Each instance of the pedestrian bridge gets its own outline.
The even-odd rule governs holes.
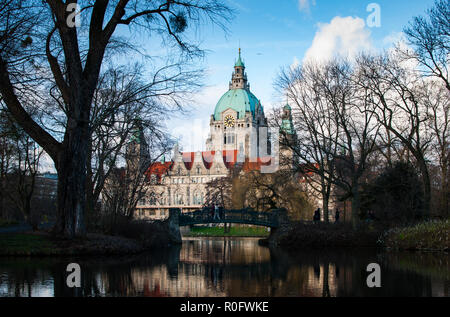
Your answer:
[[[214,212],[208,209],[184,213],[178,213],[178,222],[179,226],[184,226],[200,224],[224,223],[247,224],[275,228],[279,227],[281,223],[287,221],[287,214],[285,209],[276,209],[269,212],[265,212],[253,211],[248,209],[234,210],[224,210],[214,216]],[[175,212],[173,210],[171,214]]]

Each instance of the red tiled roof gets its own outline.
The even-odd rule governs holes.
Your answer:
[[[206,169],[210,169],[213,163],[213,160],[215,155],[215,151],[208,151],[206,152],[202,152],[202,157],[203,163]]]
[[[271,164],[272,159],[269,155],[265,157],[261,157],[256,159],[251,160],[247,157],[243,163],[243,170],[246,171],[256,170],[260,170],[261,166],[267,166]],[[173,162],[168,162],[164,163],[158,162],[154,162],[149,168],[146,173],[148,177],[149,176],[155,173],[158,177],[158,180],[160,180],[161,176],[167,172],[173,166]],[[237,162],[238,154],[238,150],[223,150],[222,155],[223,161],[227,169],[234,167]],[[202,162],[206,169],[210,169],[213,165],[215,154],[216,156],[216,151],[206,151],[202,153]],[[191,170],[194,164],[195,156],[195,152],[183,152],[182,155],[182,159],[186,169]]]
[[[223,161],[224,163],[227,168],[227,169],[232,168],[237,161],[237,155],[238,151],[236,150],[224,150],[222,151]]]
[[[182,158],[184,163],[187,170],[191,170],[194,162],[195,152],[186,152],[182,153]]]
[[[157,177],[158,183],[161,179],[162,175],[167,173],[168,170],[170,170],[173,164],[173,162],[172,161],[163,163],[159,162],[156,162],[152,163],[146,172],[145,174],[149,179],[151,175],[156,175]]]

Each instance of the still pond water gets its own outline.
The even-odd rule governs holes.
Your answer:
[[[259,245],[256,238],[186,238],[181,246],[171,247],[166,250],[137,256],[114,257],[58,258],[0,258],[0,296],[212,296],[248,297],[295,296],[320,297],[325,296],[450,296],[450,255],[442,253],[410,253],[388,252],[378,250],[339,250],[303,251],[291,254],[279,249],[273,250]],[[81,267],[82,287],[76,290],[66,287],[66,266],[72,262],[77,262]],[[374,262],[381,266],[381,288],[371,289],[366,286],[367,265]]]

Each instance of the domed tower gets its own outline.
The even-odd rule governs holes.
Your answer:
[[[296,161],[296,157],[292,148],[297,141],[297,137],[295,129],[293,124],[292,113],[292,108],[287,103],[283,108],[281,117],[280,136],[279,146],[280,165],[287,167],[291,167]]]
[[[262,133],[263,129],[268,127],[263,107],[258,99],[250,90],[244,63],[241,56],[241,51],[239,48],[239,54],[234,66],[234,71],[229,86],[229,90],[221,97],[216,106],[210,121],[210,134],[206,144],[207,151],[234,150],[238,151],[240,157],[247,157],[254,158],[270,154],[270,149],[268,149],[268,132]]]
[[[150,163],[149,150],[147,142],[145,137],[143,123],[142,125],[142,120],[139,118],[136,120],[134,128],[131,132],[131,136],[126,148],[126,160],[128,168],[138,173],[144,172],[148,167]]]

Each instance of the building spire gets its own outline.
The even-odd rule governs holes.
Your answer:
[[[232,75],[232,80],[231,80],[229,85],[229,89],[245,89],[249,90],[249,85],[247,81],[247,77],[245,71],[245,66],[242,60],[241,55],[241,49],[239,46],[238,53],[238,59],[235,64],[234,69],[235,69]]]
[[[238,59],[235,64],[235,67],[245,67],[245,66],[241,58],[241,49],[239,46],[238,55]]]

